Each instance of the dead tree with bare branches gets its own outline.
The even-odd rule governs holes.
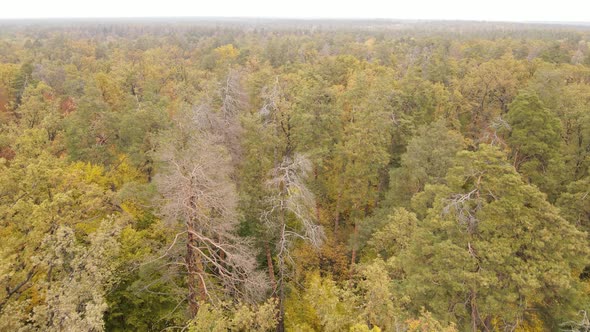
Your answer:
[[[276,244],[277,273],[278,275],[275,293],[279,300],[279,318],[278,331],[284,331],[285,297],[285,285],[288,275],[289,269],[294,263],[290,253],[296,241],[301,240],[307,242],[316,248],[320,246],[324,237],[323,230],[316,222],[314,210],[315,206],[315,200],[314,196],[305,185],[305,179],[311,168],[310,162],[304,157],[296,154],[293,158],[285,157],[281,163],[272,170],[270,179],[266,182],[272,195],[268,197],[268,210],[264,211],[262,218],[271,233],[278,236]]]
[[[263,294],[266,283],[261,275],[255,271],[256,263],[247,240],[238,236],[236,230],[238,220],[236,211],[237,205],[237,197],[235,185],[231,178],[233,168],[230,155],[223,144],[222,133],[210,129],[219,127],[215,124],[221,121],[219,113],[212,112],[207,106],[201,106],[180,115],[176,120],[174,128],[165,136],[159,150],[158,155],[162,165],[162,170],[156,178],[156,183],[161,195],[161,211],[164,218],[172,224],[180,224],[186,234],[184,260],[181,264],[185,266],[187,274],[186,281],[188,289],[187,299],[191,316],[195,316],[199,308],[199,302],[214,301],[225,295],[235,299],[252,299]]]
[[[307,158],[295,152],[295,145],[292,134],[293,125],[291,119],[288,97],[283,94],[278,76],[272,85],[265,87],[262,92],[264,102],[259,113],[263,127],[274,139],[272,148],[273,154],[273,167],[269,174],[269,178],[266,184],[270,194],[267,198],[266,209],[262,214],[261,218],[269,233],[275,235],[275,244],[277,268],[273,266],[269,250],[267,250],[269,273],[277,273],[277,280],[273,284],[274,290],[273,294],[278,297],[279,315],[278,331],[284,331],[284,319],[285,285],[289,268],[293,262],[290,253],[297,239],[310,243],[314,247],[319,247],[323,238],[323,230],[317,223],[315,212],[315,199],[313,193],[307,188],[305,180],[311,169],[311,164]]]

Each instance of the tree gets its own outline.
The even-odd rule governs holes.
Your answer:
[[[293,264],[291,252],[297,240],[308,241],[313,247],[318,248],[323,240],[323,228],[316,224],[314,209],[315,209],[315,197],[308,188],[305,181],[311,169],[311,165],[305,156],[295,153],[296,143],[293,137],[293,124],[290,106],[282,92],[278,77],[273,86],[265,88],[265,98],[263,106],[260,112],[264,127],[272,138],[271,145],[273,156],[273,167],[268,174],[267,183],[268,195],[265,200],[265,208],[262,213],[261,218],[266,226],[267,233],[275,238],[278,280],[276,282],[276,288],[273,293],[278,297],[279,315],[277,330],[284,331],[285,308],[285,290],[289,272],[289,265]],[[274,268],[268,252],[267,255],[269,274],[274,280]]]
[[[418,221],[415,214],[406,210],[405,208],[396,208],[392,213],[388,215],[385,225],[375,231],[368,242],[369,249],[381,258],[385,260],[398,257],[401,253],[410,246],[412,237],[418,226]]]
[[[556,192],[560,184],[559,173],[563,164],[558,152],[561,145],[560,137],[562,128],[559,119],[552,112],[545,108],[535,93],[521,92],[510,105],[506,119],[511,129],[507,140],[512,150],[512,158],[516,169],[524,176],[527,181],[536,185],[554,201]]]
[[[415,137],[410,140],[408,144],[406,153],[401,156],[401,167],[391,171],[389,198],[395,206],[408,206],[413,195],[423,190],[426,184],[439,184],[444,183],[444,179],[447,171],[451,166],[454,155],[464,147],[462,134],[449,130],[446,126],[444,120],[439,120],[427,126],[420,127],[417,132]]]
[[[569,184],[564,192],[562,192],[557,201],[557,206],[561,208],[561,215],[567,220],[580,229],[587,232],[590,231],[590,175],[584,178]]]
[[[581,291],[580,282],[577,277],[587,260],[588,251],[584,245],[585,234],[564,220],[536,187],[526,184],[507,161],[502,152],[491,146],[481,145],[477,152],[459,152],[453,166],[447,174],[447,185],[436,187],[433,206],[412,239],[410,247],[399,255],[399,266],[404,272],[402,294],[409,295],[415,311],[422,305],[441,318],[448,319],[473,330],[512,327],[518,327],[533,310],[542,308],[549,325],[570,308],[575,307]]]
[[[347,88],[342,94],[338,104],[340,111],[340,128],[339,138],[334,147],[334,157],[329,162],[332,190],[334,194],[334,233],[338,233],[343,215],[347,215],[349,223],[353,229],[349,237],[351,249],[350,265],[352,270],[358,259],[357,255],[359,247],[358,234],[363,220],[369,216],[378,203],[381,192],[384,188],[382,178],[383,171],[389,162],[390,130],[395,121],[395,117],[392,113],[390,95],[387,91],[387,87],[390,82],[389,73],[385,72],[382,78],[377,77],[380,72],[376,69],[356,72],[350,75]]]
[[[274,330],[277,324],[276,317],[276,304],[272,299],[258,306],[249,306],[241,303],[231,306],[225,305],[226,308],[222,309],[212,306],[208,304],[204,304],[198,314],[189,326],[189,331],[194,332],[207,332],[216,331],[220,332],[229,331],[262,331],[269,332]]]
[[[108,307],[106,301],[106,295],[116,281],[116,259],[119,248],[118,236],[121,230],[121,223],[116,223],[115,218],[109,218],[102,223],[98,231],[90,235],[90,243],[88,247],[77,245],[73,229],[66,227],[60,227],[52,234],[46,237],[42,245],[42,250],[51,253],[41,258],[44,264],[49,266],[44,304],[36,307],[33,311],[31,320],[34,327],[41,330],[50,331],[76,330],[95,331],[104,331],[104,325],[103,316]]]
[[[22,98],[22,102],[16,110],[21,125],[25,128],[34,128],[42,125],[47,131],[48,137],[50,141],[55,140],[60,124],[61,116],[58,112],[58,104],[55,96],[51,88],[42,82],[39,82],[36,86],[28,85],[23,94]]]
[[[107,185],[97,183],[87,170],[73,167],[62,158],[56,158],[47,151],[48,138],[44,130],[35,128],[24,131],[22,136],[16,139],[13,146],[17,156],[8,163],[3,158],[0,167],[0,184],[3,194],[0,200],[0,232],[3,236],[0,246],[0,321],[7,323],[1,329],[16,329],[19,325],[42,330],[59,330],[67,326],[84,330],[101,330],[103,325],[102,316],[106,308],[104,299],[113,281],[118,233],[122,220],[115,216],[103,222],[104,218],[118,210],[111,200],[113,194]]]
[[[230,177],[233,170],[227,152],[220,142],[219,134],[210,131],[206,124],[218,114],[212,113],[204,106],[179,115],[174,127],[163,140],[159,150],[159,158],[163,164],[162,169],[155,180],[162,196],[161,212],[171,225],[181,222],[183,230],[176,236],[186,234],[183,266],[187,272],[188,301],[190,317],[195,317],[199,309],[199,303],[211,301],[221,294],[231,294],[237,298],[252,299],[262,294],[265,284],[254,271],[255,265],[254,257],[245,240],[236,235],[237,218],[236,209],[237,199],[235,186]]]
[[[362,295],[362,300],[361,304],[363,321],[366,321],[369,328],[377,327],[387,331],[391,331],[400,329],[402,325],[399,319],[401,313],[396,306],[391,289],[391,280],[383,261],[378,259],[369,264],[363,265],[361,269],[361,278],[358,283],[359,290]]]
[[[466,98],[469,105],[467,124],[465,123],[466,137],[473,138],[480,138],[483,130],[495,119],[508,111],[510,104],[517,94],[520,86],[524,83],[529,76],[527,68],[523,62],[513,58],[511,54],[506,54],[500,58],[478,64],[469,69],[465,76],[460,78],[456,83],[462,96]]]
[[[572,82],[571,76],[575,76],[573,68],[568,67],[564,68],[549,68],[537,71],[530,85],[544,105],[559,118],[561,125],[561,146],[559,146],[559,152],[563,157],[566,168],[564,172],[564,178],[567,182],[581,179],[586,175],[590,165],[590,130],[590,116],[586,110],[590,102],[590,86],[576,79]]]
[[[307,277],[305,291],[303,295],[303,299],[308,302],[319,322],[318,329],[332,332],[349,330],[358,320],[358,315],[357,308],[359,300],[358,296],[350,289],[339,287],[333,280],[328,277],[322,277],[316,272],[311,272]],[[298,307],[303,307],[303,304],[299,302]]]

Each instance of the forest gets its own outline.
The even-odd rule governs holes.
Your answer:
[[[108,20],[0,20],[0,331],[348,331],[352,332],[511,331],[590,331],[590,113],[590,26],[546,24],[372,20],[116,19]]]

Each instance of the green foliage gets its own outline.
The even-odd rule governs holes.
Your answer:
[[[370,264],[363,266],[361,270],[361,279],[357,285],[362,295],[362,315],[363,321],[366,321],[368,326],[377,326],[384,330],[395,330],[399,328],[401,324],[396,320],[401,314],[396,307],[391,289],[391,281],[383,262],[379,260],[376,260]]]
[[[238,331],[273,331],[276,326],[276,303],[272,299],[258,306],[250,306],[243,304],[239,304],[231,309],[221,310],[203,302],[197,315],[191,322],[188,330],[196,332],[215,332]]]
[[[557,206],[561,208],[561,213],[565,219],[566,219],[574,225],[587,232],[590,231],[590,177],[588,176],[585,178],[571,183],[567,186],[566,191],[562,192],[557,201]]]
[[[373,251],[380,257],[384,259],[388,259],[397,256],[410,245],[410,240],[412,237],[418,226],[418,221],[415,214],[403,208],[393,210],[395,211],[386,218],[386,224],[373,233],[368,243],[369,248]]]
[[[530,84],[543,103],[559,118],[562,127],[561,136],[562,144],[559,148],[559,153],[563,156],[566,167],[563,175],[568,182],[578,180],[585,176],[590,166],[588,157],[590,140],[590,116],[587,111],[590,100],[590,87],[586,84],[579,82],[578,78],[569,83],[567,77],[576,76],[577,68],[569,66],[563,68],[544,67],[538,71]]]
[[[424,306],[439,317],[449,319],[460,324],[491,328],[491,319],[497,319],[504,324],[518,324],[531,308],[544,307],[550,319],[559,319],[567,307],[576,307],[582,293],[582,286],[575,276],[580,274],[587,258],[584,234],[565,221],[536,188],[523,182],[501,152],[495,148],[483,145],[475,152],[462,152],[457,155],[456,166],[449,170],[447,177],[448,187],[438,189],[433,205],[422,225],[413,237],[411,247],[400,255],[399,265],[405,272],[403,292],[410,296],[413,307]],[[450,306],[455,308],[451,314],[446,310]]]
[[[304,299],[311,307],[318,320],[319,325],[323,331],[344,331],[350,328],[356,321],[356,312],[355,307],[358,300],[357,296],[349,290],[338,287],[334,281],[328,278],[322,278],[316,272],[308,277],[306,291],[304,295]]]
[[[541,59],[547,62],[558,63],[567,63],[570,61],[571,57],[567,50],[562,48],[562,47],[558,42],[554,42],[544,50],[542,52],[540,56]]]
[[[408,326],[408,331],[415,332],[428,332],[432,331],[449,332],[454,332],[458,331],[455,326],[455,324],[451,323],[447,326],[445,326],[439,321],[434,318],[430,312],[426,311],[422,307],[420,315],[417,319],[411,319],[406,322]]]
[[[401,167],[394,169],[391,173],[390,185],[391,183],[390,196],[391,204],[397,206],[403,206],[408,207],[411,199],[416,193],[421,192],[426,184],[438,184],[443,183],[446,172],[451,165],[452,160],[457,152],[463,148],[463,138],[459,133],[447,129],[443,120],[439,120],[427,126],[420,127],[414,137],[408,143],[406,153],[401,156]]]
[[[561,182],[559,177],[562,169],[562,161],[559,154],[560,140],[562,129],[559,118],[548,110],[534,93],[523,92],[509,105],[510,110],[507,116],[507,120],[511,128],[509,136],[507,140],[512,149],[514,164],[517,170],[530,182],[537,185],[543,191],[550,195],[551,200],[555,200],[555,193]]]

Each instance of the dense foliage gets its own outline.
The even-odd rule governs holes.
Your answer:
[[[588,331],[590,325],[585,313],[590,307],[590,31],[582,27],[509,24],[311,21],[185,21],[171,23],[165,21],[59,22],[0,22],[0,330],[5,331],[251,331],[538,331],[549,330]]]

